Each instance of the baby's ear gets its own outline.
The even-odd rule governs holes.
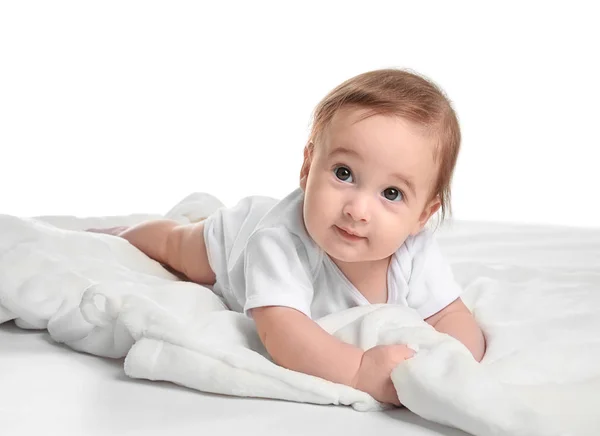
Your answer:
[[[304,158],[300,174],[300,186],[304,191],[306,188],[308,175],[312,161],[314,149],[314,145],[311,141],[304,147]]]
[[[433,214],[437,212],[441,206],[441,202],[437,195],[434,199],[429,202],[423,210],[420,216],[417,224],[411,234],[415,235],[419,233],[427,223]]]

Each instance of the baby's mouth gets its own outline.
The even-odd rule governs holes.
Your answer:
[[[345,239],[355,241],[361,240],[366,238],[355,232],[350,229],[341,227],[334,225],[334,227],[338,234],[344,238]]]

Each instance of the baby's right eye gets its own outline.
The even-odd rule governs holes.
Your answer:
[[[344,166],[339,166],[334,169],[334,173],[337,178],[342,181],[348,182],[352,182],[352,174],[349,168],[348,168]]]

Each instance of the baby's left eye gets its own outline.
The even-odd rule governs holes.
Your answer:
[[[387,200],[394,201],[400,201],[403,197],[403,195],[401,191],[396,188],[390,187],[385,189],[382,193],[382,194]]]

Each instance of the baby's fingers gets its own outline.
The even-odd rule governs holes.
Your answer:
[[[408,359],[412,357],[416,354],[415,350],[414,350],[410,348],[405,345],[396,345],[395,348],[395,358],[399,361]]]

